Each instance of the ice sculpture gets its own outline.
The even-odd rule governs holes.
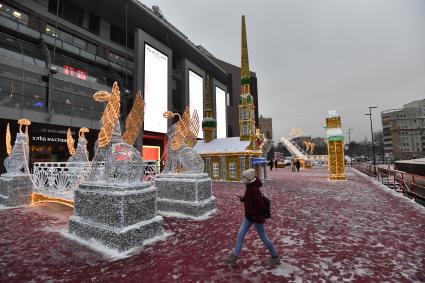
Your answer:
[[[67,136],[67,143],[69,152],[71,156],[68,160],[68,162],[88,162],[89,158],[87,148],[87,139],[86,139],[84,134],[90,131],[89,130],[88,128],[82,127],[79,131],[79,135],[77,144],[77,148],[75,151],[74,146],[74,140],[72,137],[71,131],[72,130],[68,129]]]
[[[199,131],[199,118],[196,109],[193,113],[194,116],[190,117],[190,112],[187,106],[182,116],[179,114],[168,111],[163,114],[164,118],[170,119],[176,116],[178,117],[179,121],[170,127],[167,132],[168,137],[167,152],[167,159],[165,164],[164,173],[174,173],[178,172],[195,173],[202,173],[204,170],[204,163],[198,152],[193,149],[193,147],[196,143],[197,139],[196,138]]]
[[[129,183],[141,182],[143,175],[143,170],[144,164],[140,152],[123,140],[121,133],[121,128],[119,122],[120,100],[120,95],[119,88],[116,82],[113,85],[111,94],[105,91],[99,91],[94,94],[94,99],[99,102],[108,102],[102,116],[102,127],[99,134],[98,139],[95,145],[95,153],[93,161],[93,168],[87,180],[90,182],[96,182],[100,181],[104,182]],[[141,125],[138,121],[134,121],[134,123],[126,123],[131,126],[125,132],[132,131],[132,134],[125,135],[133,137],[137,135]],[[136,97],[137,107],[139,111],[143,111],[143,102],[140,93]],[[133,119],[134,115],[129,115],[129,118]]]
[[[28,141],[29,143],[28,130],[28,126],[32,123],[27,119],[21,119],[17,121],[20,126],[19,129],[19,133],[17,133],[15,143],[12,149],[10,142],[10,130],[9,123],[7,127],[6,140],[6,146],[8,154],[10,153],[10,156],[7,157],[4,162],[4,165],[8,174],[17,174],[28,173],[29,148]],[[24,125],[25,127],[25,133],[21,130]]]
[[[32,123],[27,119],[18,119],[19,131],[17,134],[14,146],[11,145],[11,137],[9,124],[7,125],[6,134],[6,151],[9,156],[4,160],[4,164],[7,173],[0,175],[0,205],[11,206],[26,205],[31,203],[32,189],[32,182],[28,167],[29,153],[29,145],[28,126]],[[25,126],[25,132],[23,132],[22,126]]]
[[[155,186],[157,189],[157,200],[158,214],[176,217],[185,217],[197,220],[203,219],[207,216],[216,212],[216,205],[215,198],[212,194],[212,182],[207,173],[203,173],[204,169],[204,163],[197,151],[193,149],[200,126],[198,114],[195,110],[191,118],[188,106],[182,115],[168,111],[164,113],[164,117],[168,119],[177,116],[179,121],[170,127],[168,131],[167,158],[164,171],[156,176],[155,181]]]
[[[144,165],[140,152],[130,145],[136,139],[143,117],[143,108],[144,104],[140,93],[137,94],[133,107],[127,119],[125,139],[121,134],[121,128],[119,123],[120,95],[118,84],[114,82],[111,93],[103,91],[94,94],[94,100],[108,102],[102,117],[102,126],[95,147],[95,153],[92,170],[87,180],[79,185],[75,193],[75,206],[74,215],[70,217],[69,228],[70,232],[81,238],[88,240],[94,239],[110,248],[116,249],[120,252],[127,251],[144,244],[144,241],[164,235],[162,217],[157,214],[157,207],[156,203],[157,191],[151,182],[142,182]]]

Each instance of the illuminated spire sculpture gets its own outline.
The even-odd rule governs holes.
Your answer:
[[[254,116],[254,111],[255,107],[253,97],[250,90],[250,76],[248,56],[247,40],[246,31],[245,21],[245,17],[243,14],[242,18],[241,53],[241,92],[239,104],[239,120],[240,136],[240,140],[245,141],[250,141],[249,149],[256,149],[256,132]]]
[[[346,178],[345,166],[344,149],[344,136],[341,129],[341,116],[334,110],[328,111],[328,115],[326,119],[327,136],[328,154],[328,167],[330,178],[330,180],[345,180]]]
[[[211,104],[211,92],[210,79],[208,75],[207,74],[206,83],[206,92],[205,90],[206,95],[205,99],[206,103],[206,105],[204,113],[204,118],[202,122],[202,130],[203,128],[204,140],[206,144],[214,139],[214,132],[215,130],[217,125],[216,121],[213,116],[213,112]]]

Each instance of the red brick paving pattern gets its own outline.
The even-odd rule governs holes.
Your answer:
[[[112,261],[76,242],[64,237],[56,231],[66,228],[70,210],[52,205],[0,210],[0,282],[99,282],[273,282],[306,281],[402,282],[425,281],[425,209],[411,202],[388,193],[357,173],[349,172],[349,181],[328,182],[325,169],[304,170],[298,174],[286,169],[277,169],[270,174],[271,180],[265,182],[264,190],[272,200],[272,219],[267,222],[266,229],[281,256],[281,265],[273,269],[268,269],[263,262],[269,255],[253,229],[248,234],[237,266],[233,269],[223,266],[221,258],[231,251],[242,217],[242,207],[234,194],[243,194],[243,184],[213,183],[213,189],[217,198],[218,214],[208,220],[199,222],[169,218],[165,218],[165,230],[175,233],[166,240],[147,246],[140,252],[128,258]]]

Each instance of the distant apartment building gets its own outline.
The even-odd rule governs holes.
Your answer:
[[[381,115],[383,130],[384,149],[385,153],[393,155],[395,160],[416,158],[421,157],[425,157],[425,99],[422,99],[405,104],[403,108],[387,110],[382,112]]]
[[[269,139],[273,139],[272,119],[273,118],[266,118],[261,115],[259,119],[259,124],[258,126],[262,133],[264,133],[267,138]]]

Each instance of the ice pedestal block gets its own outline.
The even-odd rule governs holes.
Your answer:
[[[167,174],[158,174],[155,179],[155,186],[157,189],[157,193],[158,213],[163,215],[172,216],[172,214],[195,219],[207,215],[216,211],[216,207],[215,198],[212,194],[212,184],[211,180],[206,173],[187,174],[185,173],[167,173]]]
[[[145,183],[116,185],[105,183],[83,183],[75,193],[75,211],[69,222],[69,231],[81,238],[88,240],[93,239],[109,247],[117,250],[121,252],[143,245],[143,241],[148,240],[163,235],[163,221],[162,217],[156,215],[156,188],[149,183]]]
[[[23,174],[4,174],[0,176],[0,205],[9,206],[27,205],[31,204],[31,200],[33,188],[30,174]]]

